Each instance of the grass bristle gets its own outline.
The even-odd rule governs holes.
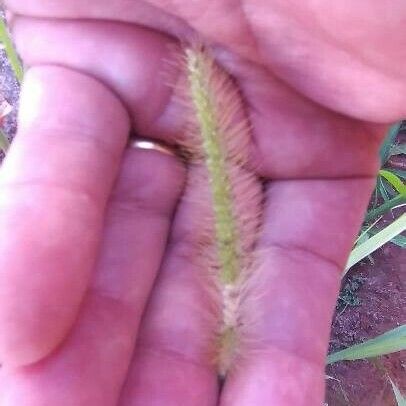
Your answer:
[[[254,247],[259,226],[262,209],[262,184],[254,172],[249,169],[248,156],[250,137],[250,127],[244,111],[242,99],[234,82],[214,62],[208,52],[201,48],[187,48],[185,52],[185,96],[190,120],[184,144],[192,164],[202,168],[200,180],[201,190],[207,190],[208,196],[199,196],[203,202],[200,220],[202,228],[207,228],[208,244],[202,246],[199,254],[203,260],[203,270],[209,277],[205,279],[209,289],[215,288],[218,304],[218,330],[215,335],[217,368],[221,376],[225,376],[235,362],[243,339],[242,334],[244,322],[241,318],[242,294],[247,280],[252,270]]]

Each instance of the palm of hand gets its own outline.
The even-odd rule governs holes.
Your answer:
[[[389,66],[390,57],[404,47],[395,43],[376,52],[365,50],[362,36],[348,30],[340,43],[318,15],[340,28],[340,16],[366,19],[365,31],[379,43],[384,39],[379,26],[352,6],[329,13],[320,6],[295,8],[266,2],[237,6],[231,1],[195,3],[153,1],[149,3],[71,1],[67,4],[32,0],[23,2],[9,1],[12,11],[37,17],[18,17],[13,23],[18,46],[30,68],[22,96],[19,134],[1,173],[0,266],[2,270],[0,318],[4,333],[0,341],[4,363],[24,364],[43,357],[66,337],[52,355],[29,367],[3,369],[0,383],[4,404],[116,405],[180,404],[208,405],[217,403],[218,385],[206,351],[205,299],[192,275],[195,266],[187,241],[197,230],[187,204],[180,203],[167,244],[173,213],[183,186],[185,170],[174,157],[155,152],[128,150],[122,155],[130,125],[141,135],[169,141],[183,128],[183,117],[161,72],[177,41],[167,35],[138,26],[143,24],[188,39],[197,31],[216,45],[213,51],[219,62],[235,77],[244,96],[253,126],[252,159],[262,177],[269,179],[263,234],[259,241],[267,268],[272,269],[256,306],[262,310],[256,334],[267,347],[265,353],[249,355],[226,382],[220,397],[222,405],[291,404],[320,404],[323,396],[323,366],[331,316],[342,268],[365,209],[377,167],[377,151],[384,126],[366,121],[389,122],[401,116],[401,99],[394,98],[393,88],[401,89],[402,73]],[[371,101],[368,92],[371,88],[382,93]],[[178,73],[176,69],[167,73],[175,83]],[[38,17],[64,17],[72,20],[51,20]],[[111,189],[117,172],[120,176],[112,194]]]

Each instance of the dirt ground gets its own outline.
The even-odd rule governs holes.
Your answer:
[[[353,267],[343,281],[340,295],[335,316],[333,320],[330,347],[330,351],[339,350],[374,337],[396,327],[406,323],[406,250],[388,242],[382,249],[377,251],[371,256],[371,260],[365,260]],[[377,359],[369,360],[340,362],[327,368],[327,391],[326,400],[329,406],[391,406],[396,404],[388,376],[395,382],[404,395],[406,395],[406,350]],[[395,169],[405,169],[406,163],[405,155],[392,157],[386,165]],[[406,143],[406,124],[405,122],[398,137],[397,142]],[[381,222],[379,227],[384,227],[393,219],[391,214],[387,214]],[[404,207],[392,211],[396,217],[406,211]],[[345,302],[353,304],[347,306]]]
[[[354,266],[343,282],[343,287],[347,286],[347,290],[342,290],[341,295],[348,295],[348,283],[356,288],[351,298],[358,304],[351,306],[339,305],[333,323],[330,350],[336,350],[341,349],[366,340],[398,326],[406,323],[406,250],[389,243],[373,255],[373,263],[368,260]],[[392,355],[382,357],[378,360],[370,361],[364,360],[360,361],[340,362],[327,368],[327,375],[332,378],[327,380],[327,392],[326,401],[329,406],[391,406],[396,404],[390,384],[385,374],[389,375],[402,391],[406,394],[406,350]]]
[[[343,289],[341,296],[354,305],[346,305],[340,300],[333,324],[331,342],[331,350],[341,349],[375,336],[406,322],[406,251],[392,244],[388,244],[373,255],[373,263],[367,260],[355,266],[349,273],[343,282]],[[385,377],[386,372],[395,381],[402,391],[406,394],[406,351],[403,352],[383,357],[376,361],[341,362],[327,368],[327,373],[330,377],[327,382],[327,394],[326,401],[329,406],[391,406],[396,404],[389,382]],[[7,101],[16,107],[18,98],[18,87],[5,59],[4,52],[0,51],[0,92]],[[4,129],[7,135],[11,138],[15,132],[15,111],[5,120]]]

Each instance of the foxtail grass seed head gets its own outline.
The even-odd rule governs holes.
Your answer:
[[[215,356],[219,375],[224,377],[233,366],[244,340],[242,332],[244,323],[241,314],[244,286],[253,271],[253,251],[262,211],[262,185],[257,175],[248,169],[248,148],[250,141],[250,127],[245,114],[243,102],[236,85],[226,73],[218,67],[207,51],[200,47],[186,49],[184,53],[186,82],[185,96],[190,107],[190,120],[184,146],[193,162],[204,167],[204,181],[210,193],[210,243],[200,254],[215,259],[207,262],[207,269],[203,270],[213,279],[207,279],[216,289],[219,305],[219,322],[215,340],[216,345]]]

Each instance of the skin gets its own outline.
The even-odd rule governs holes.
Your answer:
[[[406,57],[405,6],[403,0],[388,2],[365,0],[355,2],[289,1],[184,1],[69,0],[7,0],[6,5],[13,14],[12,26],[18,49],[29,67],[22,89],[18,134],[0,172],[0,358],[3,364],[0,375],[0,405],[81,405],[321,405],[324,393],[324,364],[333,310],[343,268],[366,208],[378,166],[377,151],[388,124],[406,115],[406,68],[402,61]],[[251,329],[261,347],[245,356],[220,389],[207,352],[207,298],[193,275],[197,267],[189,238],[200,230],[187,201],[182,199],[186,169],[177,158],[159,152],[125,148],[129,131],[170,143],[182,132],[184,116],[167,83],[176,83],[180,73],[174,66],[161,72],[180,40],[194,40],[198,35],[211,45],[217,61],[234,77],[242,92],[253,127],[252,164],[267,182],[263,232],[259,236],[261,292],[249,310],[256,321]]]

